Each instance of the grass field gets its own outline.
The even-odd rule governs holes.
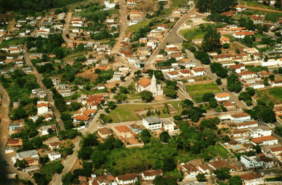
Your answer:
[[[215,83],[207,83],[205,84],[188,85],[186,87],[187,92],[192,96],[192,98],[198,103],[203,101],[202,98],[202,96],[206,93],[217,93],[221,91]]]
[[[247,6],[258,7],[259,8],[270,9],[274,9],[275,11],[275,8],[270,6],[264,5],[257,2],[248,2],[250,1],[246,2],[247,4]]]
[[[130,26],[127,28],[126,33],[131,32],[137,32],[139,29],[149,25],[149,24],[151,21],[151,19],[149,19],[144,21],[143,21],[137,24]]]
[[[210,146],[209,145],[208,150],[210,153],[211,154],[214,156],[219,155],[224,159],[227,159],[229,154],[228,155],[228,151],[221,145],[217,143],[215,146]]]
[[[189,39],[203,39],[205,34],[205,32],[203,32],[199,29],[197,28],[192,29],[184,30],[180,31],[180,33],[184,38]]]
[[[267,101],[267,103],[271,101],[275,104],[279,104],[282,103],[282,87],[277,87],[269,89],[261,90],[256,91],[256,95],[258,99],[262,99],[266,101]]]
[[[7,40],[3,40],[1,44],[0,43],[0,48],[5,47],[7,47],[13,45],[20,45],[24,43],[25,42],[25,38],[12,38],[14,39]]]
[[[134,121],[141,120],[141,119],[137,114],[137,112],[142,111],[149,109],[157,109],[161,111],[161,115],[157,117],[169,117],[172,115],[168,114],[164,114],[162,111],[164,107],[164,104],[152,104],[154,105],[146,104],[124,104],[122,105],[118,105],[116,109],[111,111],[108,115],[113,119],[113,122],[130,121]],[[179,102],[180,101],[175,101],[177,102],[168,102],[168,104],[171,104],[176,110],[180,112],[181,109],[178,107],[177,106]]]

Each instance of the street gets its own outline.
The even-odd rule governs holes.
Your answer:
[[[48,99],[50,102],[54,102],[53,95],[53,93],[45,87],[46,86],[42,83],[43,77],[41,74],[39,74],[36,68],[36,66],[35,68],[30,60],[29,55],[27,51],[26,44],[25,46],[24,44],[23,53],[25,60],[26,64],[32,67],[33,71],[33,73],[37,79],[38,84],[39,84],[41,89],[42,89],[46,92]],[[61,119],[61,115],[59,111],[56,107],[57,106],[52,106],[53,110],[54,115],[55,113],[56,119],[56,120],[60,128],[59,130],[65,130],[64,124],[62,120]]]

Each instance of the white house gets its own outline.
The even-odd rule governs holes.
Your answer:
[[[56,127],[55,125],[45,125],[41,127],[40,131],[42,136],[46,135],[50,135],[49,134],[48,130],[51,129],[54,131],[55,131]]]
[[[260,126],[256,127],[248,128],[250,135],[250,137],[255,138],[266,136],[271,136],[272,134],[272,130],[267,127],[263,126]]]
[[[58,160],[56,159],[61,159],[61,154],[58,152],[53,151],[49,153],[48,152],[48,157],[50,160],[51,161]]]
[[[48,112],[49,103],[46,101],[38,101],[37,104],[37,111],[38,115],[43,115]]]
[[[179,76],[188,77],[192,76],[191,75],[191,72],[188,70],[180,70],[179,72]]]
[[[161,176],[163,175],[163,171],[160,169],[158,170],[148,170],[144,172],[141,173],[141,177],[145,180],[149,180],[152,181],[154,180],[156,176],[161,175]]]
[[[250,121],[251,120],[251,116],[249,114],[245,113],[238,113],[240,114],[235,114],[231,115],[232,119],[232,121],[239,122]]]
[[[252,36],[255,34],[252,32],[247,31],[243,32],[237,32],[233,33],[233,37],[240,39],[244,39],[245,36]]]
[[[216,101],[228,101],[230,98],[230,94],[228,93],[219,93],[215,94],[215,97]]]
[[[60,145],[60,143],[58,142],[52,142],[54,143],[49,143],[49,145],[48,145],[52,151],[53,150],[59,149]]]
[[[157,117],[146,117],[148,118],[143,118],[143,121],[142,119],[144,127],[150,130],[158,130],[162,128],[162,120]]]
[[[245,168],[245,169],[249,170],[250,169],[258,169],[263,167],[263,161],[262,161],[257,157],[255,156],[249,157],[245,155],[241,155],[240,157],[240,161],[244,164]]]
[[[256,89],[265,88],[265,85],[262,83],[250,83],[249,82],[248,87],[252,87],[250,88]]]
[[[250,173],[242,175],[239,177],[241,178],[244,185],[256,185],[265,184],[263,176],[262,177],[261,173],[257,172],[255,173]]]
[[[105,3],[104,4],[106,8],[111,8],[109,9],[115,8],[116,4],[117,3],[112,3],[108,0],[107,0],[103,2]]]
[[[153,93],[153,96],[156,96],[163,95],[163,90],[161,85],[159,84],[157,84],[157,81],[154,74],[152,78],[153,79],[143,78],[141,79],[136,83],[135,88],[136,86],[136,91],[139,93],[145,90],[149,91]]]
[[[276,137],[272,136],[265,136],[261,137],[253,138],[251,141],[252,144],[257,145],[274,145],[278,144],[278,139]]]
[[[164,130],[168,131],[169,132],[176,130],[175,129],[175,125],[176,127],[175,123],[169,120],[164,120],[163,122],[163,126]]]
[[[258,122],[254,121],[247,121],[245,122],[244,122],[237,124],[237,129],[244,129],[254,127],[258,127]]]
[[[238,73],[238,75],[240,78],[241,79],[245,79],[257,77],[257,73],[255,72],[247,71],[243,71],[245,72]]]
[[[275,80],[271,82],[271,86],[273,87],[277,87],[282,86],[282,80]]]
[[[236,72],[237,73],[241,73],[244,69],[245,71],[245,65],[243,64],[236,64],[238,65],[234,65],[228,66]]]
[[[179,74],[179,72],[177,71],[169,71],[171,72],[167,72],[166,74],[168,78],[172,80],[178,78]]]
[[[202,76],[206,74],[204,68],[195,68],[190,71],[195,75],[193,76]]]
[[[247,8],[242,5],[237,5],[236,8],[237,13],[238,12],[242,12],[246,10],[246,9]]]
[[[181,165],[181,169],[184,173],[184,176],[189,178],[190,179],[195,179],[196,177],[200,172],[194,165],[190,164],[184,164],[186,165]]]
[[[131,7],[136,6],[136,1],[134,0],[127,0],[127,6]]]
[[[138,182],[138,178],[137,174],[133,173],[132,174],[120,175],[116,177],[116,180],[119,185],[134,184],[137,180]]]

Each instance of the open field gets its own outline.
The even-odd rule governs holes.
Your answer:
[[[187,92],[192,96],[192,98],[197,102],[202,102],[202,96],[206,93],[217,93],[221,91],[215,83],[207,83],[205,84],[188,85],[186,87]]]
[[[210,146],[209,145],[208,150],[213,156],[220,155],[223,159],[227,159],[228,157],[228,155],[230,155],[226,149],[221,145],[218,143],[214,146]]]
[[[272,101],[275,104],[281,104],[282,102],[282,88],[280,87],[275,87],[275,88],[260,90],[256,91],[256,95],[257,99],[262,99],[267,101],[268,102]]]
[[[146,113],[148,109],[154,110],[158,110],[162,113],[158,117],[164,118],[165,117],[169,117],[172,115],[165,113],[162,112],[164,106],[163,102],[162,104],[128,104],[118,105],[116,109],[111,111],[108,115],[109,116],[113,119],[113,122],[136,121],[142,119],[138,116],[138,112],[146,111],[143,113]],[[176,102],[170,102],[166,103],[169,105],[170,103],[179,113],[181,109],[178,105],[179,101],[174,101]]]
[[[20,45],[24,43],[25,42],[25,38],[12,38],[14,39],[7,40],[3,40],[1,44],[0,43],[0,48],[5,47],[7,47],[13,45]]]
[[[205,34],[205,32],[202,32],[199,28],[195,28],[193,29],[184,30],[180,31],[180,33],[183,37],[184,35],[184,38],[189,39],[203,39]]]
[[[141,28],[148,26],[152,19],[148,19],[148,20],[143,21],[139,23],[128,27],[126,31],[126,35],[128,32],[136,32]]]
[[[252,2],[248,1],[249,2],[246,2],[247,7],[248,6],[260,8],[269,9],[275,10],[275,8],[270,6],[264,5],[260,3],[256,2]]]

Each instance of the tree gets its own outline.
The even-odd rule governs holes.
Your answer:
[[[168,86],[166,85],[163,90],[163,92],[167,97],[176,98],[177,94],[177,91],[174,90],[176,89],[172,86]]]
[[[84,45],[81,43],[77,46],[76,51],[79,52],[80,52],[84,50]]]
[[[223,168],[214,171],[214,173],[217,177],[219,180],[225,180],[230,178],[231,176],[229,170],[229,168],[225,167],[221,167]]]
[[[95,151],[91,154],[91,158],[93,162],[95,168],[98,169],[106,162],[106,158],[105,154],[101,151],[95,150],[97,151]]]
[[[252,99],[250,94],[247,92],[242,92],[241,94],[240,92],[239,99],[239,100],[248,101],[246,100],[251,100]]]
[[[79,150],[78,154],[78,158],[81,159],[86,160],[90,159],[91,153],[92,155],[93,149],[90,147],[83,147]]]
[[[165,185],[165,180],[163,176],[159,175],[157,175],[153,181],[153,184],[156,185]]]
[[[217,78],[216,83],[217,85],[221,85],[222,83],[221,79],[219,78]]]
[[[107,104],[108,107],[112,110],[114,110],[116,107],[116,103],[112,101],[108,101]]]
[[[228,49],[230,47],[228,43],[224,43],[226,44],[223,44],[223,48],[226,49]]]
[[[160,135],[159,138],[160,136],[160,140],[167,143],[170,137],[169,133],[167,131],[163,131]]]
[[[205,93],[202,98],[204,102],[208,102],[209,101],[212,99],[214,99],[215,95],[212,93]]]
[[[27,115],[26,110],[20,107],[16,109],[13,114],[12,119],[12,120],[16,120],[27,117]]]
[[[247,87],[246,90],[250,95],[251,96],[255,95],[255,89],[251,87]]]
[[[95,71],[96,74],[100,74],[101,70],[98,68],[96,68]]]
[[[143,101],[149,102],[153,100],[153,96],[152,92],[145,90],[141,92],[140,95]]]
[[[210,64],[210,60],[209,56],[206,52],[202,51],[196,51],[195,53],[194,51],[195,58],[199,60],[201,60],[199,61],[203,64]]]
[[[220,49],[221,46],[220,41],[220,37],[221,37],[219,33],[215,28],[209,28],[204,36],[204,38],[202,44],[202,49],[206,52],[215,51],[216,49]]]
[[[261,111],[259,112],[259,116],[262,120],[263,122],[268,123],[272,123],[276,122],[276,118],[275,113],[272,108],[267,107],[263,107]]]
[[[42,81],[42,82],[45,86],[46,88],[51,89],[49,88],[53,87],[53,83],[51,79],[49,78],[44,78]]]
[[[238,78],[236,74],[231,74],[231,75],[227,77],[227,86],[228,90],[232,91],[230,92],[235,92],[237,93],[241,91],[242,89],[242,84]]]
[[[141,133],[141,138],[142,140],[145,144],[150,142],[151,135],[149,131],[146,129],[144,129]]]
[[[236,175],[236,176],[231,177],[228,182],[229,182],[229,185],[242,185],[242,181],[240,177],[241,176]]]
[[[209,100],[209,104],[211,108],[216,108],[217,106],[217,102],[214,98]]]
[[[172,157],[168,157],[170,158],[164,158],[163,163],[163,170],[166,171],[172,171],[176,168],[176,164],[174,158]]]
[[[197,180],[197,181],[202,182],[208,181],[207,180],[205,174],[201,173],[200,173],[196,176]]]
[[[27,161],[25,160],[21,160],[17,159],[15,165],[17,167],[21,169],[25,168],[27,165]]]
[[[34,172],[33,177],[35,181],[38,185],[48,185],[49,182],[45,179],[44,175],[40,173],[35,173]]]
[[[184,107],[191,107],[192,105],[192,108],[194,104],[191,100],[187,99],[183,101],[182,100],[183,106]]]
[[[276,80],[275,79],[275,77],[272,73],[270,76],[269,74],[269,79],[272,81]]]

